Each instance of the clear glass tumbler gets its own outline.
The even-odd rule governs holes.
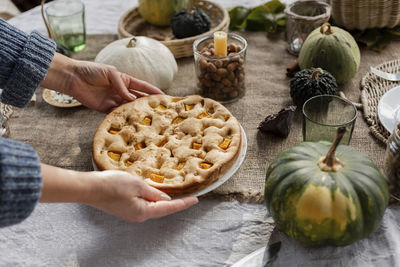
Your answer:
[[[306,39],[311,32],[318,27],[329,20],[331,13],[331,9],[330,5],[322,1],[310,0],[299,0],[301,1],[296,1],[286,7],[285,12],[287,20],[286,27],[286,36],[288,44],[288,50],[290,54],[298,55],[303,44]]]
[[[335,138],[338,127],[346,127],[346,132],[340,144],[349,144],[351,139],[357,115],[357,110],[353,103],[340,97],[331,95],[320,95],[311,98],[304,103],[302,113],[303,111],[303,141],[326,141],[333,142]]]
[[[85,8],[83,3],[79,0],[57,0],[50,3],[46,9],[46,13],[49,24],[53,37],[56,42],[61,44],[65,46],[70,50],[74,52],[79,52],[85,48],[86,35],[85,18]]]
[[[213,55],[214,49],[213,35],[208,35],[196,40],[193,45],[195,68],[197,80],[198,93],[204,97],[208,97],[223,103],[227,103],[235,101],[244,95],[246,89],[245,76],[245,69],[247,45],[247,41],[239,35],[231,33],[227,35],[227,47],[228,55],[223,57]]]

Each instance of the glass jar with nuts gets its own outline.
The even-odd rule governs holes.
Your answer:
[[[226,34],[227,38],[225,43],[222,42],[226,48],[226,56],[216,55],[216,50],[221,50],[221,47],[214,47],[219,44],[214,40],[214,35],[209,35],[196,40],[193,44],[195,67],[197,78],[197,87],[200,95],[216,100],[222,103],[227,103],[235,101],[244,95],[246,87],[245,82],[245,67],[247,44],[246,40],[242,37],[236,34]]]
[[[385,174],[387,175],[389,182],[389,186],[390,192],[398,201],[400,197],[400,122],[395,128],[391,136],[389,137],[386,150],[384,167],[385,169]]]

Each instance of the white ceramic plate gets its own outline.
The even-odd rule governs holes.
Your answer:
[[[262,267],[263,265],[263,259],[266,248],[267,247],[263,247],[259,249],[246,256],[239,261],[232,265],[232,267]]]
[[[381,98],[378,104],[378,116],[381,123],[388,132],[392,133],[395,128],[397,123],[400,123],[400,86],[393,88],[384,94]]]
[[[77,101],[72,103],[63,103],[59,102],[55,99],[53,97],[51,93],[51,90],[47,89],[44,89],[42,95],[44,101],[53,106],[59,107],[62,108],[70,108],[79,106],[83,105],[81,103]]]
[[[192,196],[200,196],[210,192],[214,190],[220,186],[232,177],[237,171],[243,162],[245,158],[247,150],[247,139],[246,134],[242,126],[240,124],[241,132],[241,148],[238,157],[234,163],[228,171],[219,179],[213,183],[198,191],[187,195],[182,195],[176,196],[180,198],[182,197],[191,195]],[[95,171],[99,170],[92,158],[92,164]]]

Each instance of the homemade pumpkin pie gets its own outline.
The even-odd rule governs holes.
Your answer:
[[[208,185],[216,180],[229,169],[237,158],[241,148],[241,130],[237,119],[222,105],[214,100],[194,95],[186,97],[174,97],[166,95],[153,95],[143,97],[119,107],[107,115],[96,131],[93,142],[93,158],[98,168],[102,170],[123,170],[139,176],[150,185],[163,191],[170,195],[179,195],[194,192]]]

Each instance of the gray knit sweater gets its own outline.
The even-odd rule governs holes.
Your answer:
[[[55,52],[55,43],[39,34],[38,32],[34,32],[29,35],[15,28],[0,18],[0,88],[3,89],[0,98],[1,102],[18,107],[25,107],[29,102],[34,92],[44,78],[50,65],[52,59]],[[30,215],[38,201],[41,191],[42,184],[41,179],[40,161],[37,154],[31,146],[4,138],[0,138],[0,227],[11,225],[20,222]]]

